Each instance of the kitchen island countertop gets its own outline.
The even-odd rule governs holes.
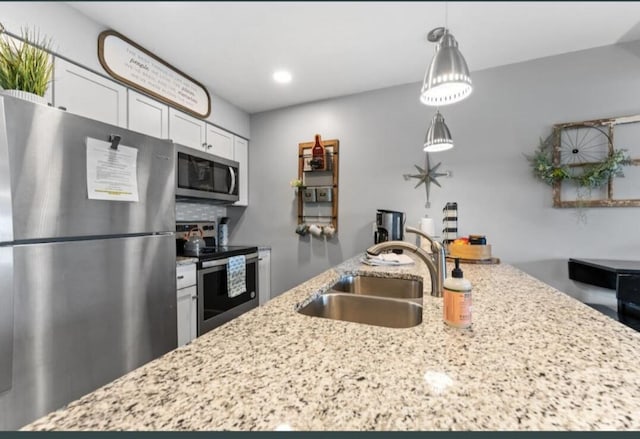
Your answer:
[[[343,274],[361,272],[378,276],[413,278],[427,274],[422,263],[406,267],[371,267],[360,264],[357,256],[317,276],[223,326],[143,366],[28,426],[24,430],[289,430],[541,430],[640,429],[640,334],[509,265],[462,265],[466,276],[473,284],[473,329],[459,330],[442,324],[442,299],[429,296],[429,276],[425,277],[423,323],[408,329],[393,329],[305,316],[294,311],[297,305],[324,291]]]

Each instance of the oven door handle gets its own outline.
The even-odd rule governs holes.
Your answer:
[[[226,268],[228,262],[228,258],[221,259],[202,262],[202,270],[208,270],[212,268],[216,268],[216,270],[210,270],[213,271],[218,271]],[[246,263],[247,265],[258,261],[258,253],[253,253],[246,256]]]

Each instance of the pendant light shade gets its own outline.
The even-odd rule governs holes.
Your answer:
[[[431,122],[425,137],[424,147],[424,151],[431,152],[444,151],[453,148],[454,144],[449,130],[445,123],[444,119],[440,112],[437,111]]]
[[[472,91],[472,84],[467,65],[465,60],[458,48],[458,44],[453,35],[445,28],[439,27],[431,31],[428,36],[428,41],[437,42],[435,54],[425,74],[420,99],[423,104],[433,106],[441,106],[458,102],[466,98]]]

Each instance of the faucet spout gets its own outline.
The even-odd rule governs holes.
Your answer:
[[[437,277],[437,287],[440,294],[438,297],[442,297],[443,286],[446,274],[446,255],[444,247],[442,244],[427,234],[418,229],[408,226],[404,228],[406,233],[413,233],[425,238],[430,242],[433,257],[433,261],[436,267]]]
[[[438,270],[431,257],[422,249],[414,245],[404,241],[384,241],[367,249],[366,253],[376,256],[386,250],[391,250],[398,249],[410,251],[417,255],[426,265],[430,274],[431,284],[431,295],[435,297],[442,297],[442,284],[439,280],[438,275]]]

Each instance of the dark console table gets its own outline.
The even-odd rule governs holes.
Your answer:
[[[624,323],[625,318],[633,320],[640,318],[640,261],[633,261],[598,259],[572,259],[568,261],[570,279],[598,286],[615,290],[618,306],[618,319]]]

